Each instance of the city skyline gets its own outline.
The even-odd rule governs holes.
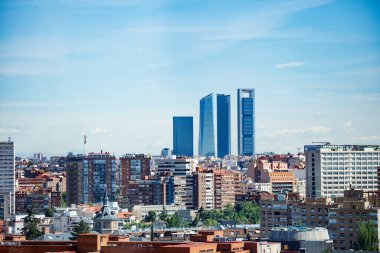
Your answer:
[[[287,2],[271,1],[240,2],[218,1],[199,4],[158,1],[153,4],[145,1],[94,1],[90,4],[82,1],[5,1],[0,4],[0,116],[0,140],[7,140],[9,136],[16,144],[16,155],[37,153],[65,155],[69,152],[83,153],[83,133],[88,136],[88,151],[106,150],[121,155],[125,153],[142,153],[159,154],[162,148],[172,146],[172,117],[176,115],[189,115],[194,117],[194,153],[198,153],[199,99],[212,92],[231,95],[231,153],[237,155],[237,134],[236,89],[241,88],[254,88],[256,92],[256,152],[273,151],[277,153],[297,152],[297,148],[315,141],[328,141],[339,144],[379,144],[380,138],[380,87],[380,4],[375,1],[317,1]]]

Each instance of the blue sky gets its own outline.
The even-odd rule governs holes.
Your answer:
[[[339,144],[380,144],[380,1],[144,1],[50,1],[0,1],[0,139],[11,137],[16,142],[17,152],[44,152],[50,154],[64,154],[69,151],[82,152],[82,134],[88,134],[88,150],[97,151],[101,149],[120,154],[134,152],[157,154],[164,147],[172,147],[172,116],[194,116],[194,147],[197,147],[198,129],[199,99],[212,92],[231,94],[232,130],[232,152],[236,155],[236,97],[238,88],[256,88],[256,139],[257,151],[296,152],[297,148],[315,141],[328,141]]]

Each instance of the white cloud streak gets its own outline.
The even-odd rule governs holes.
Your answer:
[[[288,63],[284,63],[275,65],[275,67],[280,69],[291,68],[298,67],[302,66],[306,64],[305,62],[286,62]]]

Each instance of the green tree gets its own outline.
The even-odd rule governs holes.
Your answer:
[[[155,211],[149,211],[147,216],[145,216],[145,222],[152,222],[156,221],[157,215]]]
[[[66,196],[67,196],[66,192],[63,192],[61,195],[61,207],[66,207],[67,203],[66,202]]]
[[[368,221],[358,223],[357,234],[357,238],[356,247],[354,247],[358,250],[369,251],[377,251],[379,243],[378,239],[377,226],[373,222],[368,220]]]
[[[27,240],[32,240],[44,234],[43,233],[43,232],[38,229],[39,219],[35,218],[34,215],[33,211],[33,207],[26,209],[27,216],[24,219],[24,227],[22,228],[22,232],[26,237]]]
[[[44,209],[44,213],[46,217],[53,217],[54,215],[54,213],[52,209],[50,208],[48,209]]]
[[[74,225],[73,230],[71,233],[71,235],[74,237],[72,238],[76,238],[79,234],[88,233],[90,232],[90,228],[89,224],[82,220],[78,223],[79,224]]]
[[[162,211],[159,216],[159,219],[162,221],[166,222],[169,216],[167,211],[164,205],[162,207]]]
[[[169,216],[167,219],[167,225],[169,228],[174,227],[180,227],[182,225],[181,218],[178,214],[176,214]]]
[[[204,226],[216,226],[217,225],[217,221],[212,219],[206,219],[203,223]]]

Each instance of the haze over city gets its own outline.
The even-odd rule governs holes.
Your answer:
[[[236,108],[238,88],[254,88],[256,92],[256,152],[273,151],[280,153],[297,152],[297,148],[315,141],[328,141],[339,144],[377,144],[380,140],[380,3],[376,1],[193,1],[58,1],[8,1],[1,1],[0,7],[0,140],[7,140],[9,136],[16,144],[16,153],[65,154],[70,151],[82,152],[83,133],[88,135],[88,151],[105,150],[114,153],[138,152],[158,154],[163,147],[172,147],[172,116],[194,116],[194,147],[198,147],[199,100],[210,93],[231,94],[231,117],[232,155],[237,153],[237,129]]]

